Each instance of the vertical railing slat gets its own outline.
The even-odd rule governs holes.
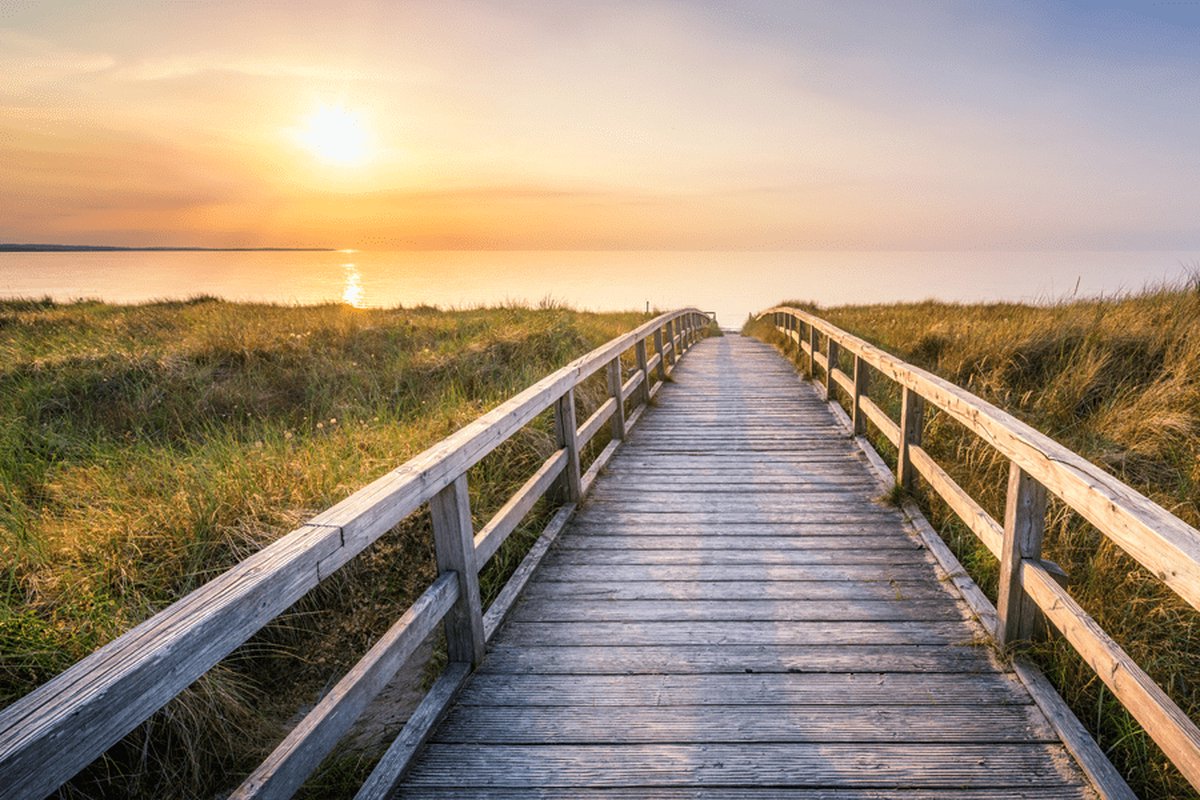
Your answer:
[[[1010,464],[1005,515],[1004,533],[1001,551],[997,611],[999,619],[998,641],[1003,646],[1030,639],[1037,629],[1040,615],[1036,605],[1021,586],[1021,561],[1027,559],[1040,560],[1044,531],[1047,497],[1046,488],[1015,464]]]
[[[431,498],[429,503],[434,537],[438,572],[455,571],[459,579],[459,593],[457,601],[447,615],[444,624],[449,661],[469,663],[474,666],[482,661],[484,653],[484,631],[467,478],[465,472]]]
[[[574,389],[570,389],[554,403],[554,426],[558,447],[566,449],[568,458],[567,465],[559,479],[558,496],[563,503],[577,503],[581,496],[581,471],[575,406]]]
[[[911,492],[915,485],[916,471],[912,464],[909,453],[909,445],[921,445],[924,411],[924,401],[922,397],[905,386],[902,393],[899,452],[897,462],[897,482],[904,489]]]

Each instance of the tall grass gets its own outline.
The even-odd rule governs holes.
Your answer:
[[[1098,464],[1196,527],[1200,522],[1200,290],[1194,285],[1152,290],[1138,295],[1037,306],[1007,304],[959,305],[932,302],[818,309],[798,302],[834,324],[980,395]],[[1070,592],[1194,720],[1200,720],[1200,614],[1063,504],[1051,503],[1044,553],[1070,573]],[[1165,800],[1198,796],[1063,640],[1056,638],[1031,652],[1140,797]],[[925,447],[994,518],[1002,520],[1007,464],[991,447],[942,414],[933,414],[925,429]],[[927,487],[919,496],[927,513],[977,582],[996,600],[997,562]],[[878,377],[872,385],[871,397],[898,419],[899,395]],[[768,324],[749,324],[746,331],[780,343]],[[895,460],[890,444],[875,435],[876,447]]]
[[[446,312],[431,308],[358,310],[343,306],[291,307],[234,304],[200,298],[135,306],[31,301],[0,301],[0,704],[4,706],[317,512],[336,502],[554,369],[646,319],[642,314],[585,314],[552,305]],[[65,795],[127,797],[209,797],[235,783],[279,740],[288,720],[360,656],[435,576],[427,516],[417,513],[194,685],[118,748],[63,791]],[[539,419],[470,471],[476,523],[483,523],[553,450],[549,419]],[[514,536],[484,573],[484,592],[492,595],[532,537],[533,524]],[[598,388],[581,391],[581,404],[594,409],[603,391]]]

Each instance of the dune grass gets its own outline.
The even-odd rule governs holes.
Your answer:
[[[291,307],[237,304],[200,298],[133,306],[0,300],[0,706],[7,704],[325,507],[333,504],[573,358],[643,322],[643,314],[587,314],[550,306],[539,309],[516,307],[447,312],[431,308],[358,310],[343,306]],[[282,737],[287,719],[354,662],[435,576],[427,515],[419,512],[322,585],[276,623],[228,658],[64,791],[68,797],[210,797],[236,783]],[[476,524],[484,522],[554,449],[549,417],[530,425],[469,473]],[[484,593],[493,596],[548,512],[540,507],[483,572]],[[581,414],[599,404],[604,375],[580,391]]]
[[[1155,289],[1137,295],[1036,306],[1007,304],[961,305],[934,302],[824,308],[801,302],[786,303],[811,310],[838,326],[980,395],[1098,464],[1194,526],[1200,526],[1200,286]],[[1200,720],[1200,616],[1157,579],[1062,504],[1051,502],[1044,555],[1067,569],[1072,594],[1194,720]],[[1057,638],[1031,652],[1140,797],[1159,800],[1198,796],[1065,642]],[[924,441],[931,454],[995,519],[1002,520],[1008,463],[985,443],[941,413],[927,417]],[[976,581],[995,600],[998,562],[925,486],[919,502]],[[883,379],[873,381],[870,396],[897,419],[900,395]],[[779,344],[784,340],[764,322],[748,323],[746,332]],[[894,449],[877,434],[872,443],[894,463]]]

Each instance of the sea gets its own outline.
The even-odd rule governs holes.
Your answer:
[[[789,252],[645,251],[338,251],[312,252],[145,251],[0,253],[0,297],[50,297],[56,300],[97,299],[119,304],[212,295],[231,300],[290,304],[343,303],[357,308],[431,305],[447,309],[504,303],[563,304],[586,310],[665,310],[690,305],[715,314],[723,327],[738,328],[749,314],[785,300],[806,300],[823,306],[929,300],[960,302],[1008,301],[1046,303],[1140,291],[1145,288],[1194,280],[1200,271],[1200,251],[805,251]]]

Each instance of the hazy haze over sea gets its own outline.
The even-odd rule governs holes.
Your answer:
[[[0,253],[0,297],[50,296],[58,300],[96,298],[120,304],[209,293],[226,299],[308,304],[335,300],[362,307],[428,304],[451,308],[512,301],[536,304],[546,298],[583,309],[610,310],[697,306],[716,313],[723,326],[738,327],[749,313],[786,299],[808,299],[824,305],[940,299],[966,302],[1007,300],[1033,302],[1113,293],[1183,278],[1200,263],[1200,251],[1096,252],[886,252],[846,251],[812,252],[534,251],[341,251],[333,252],[154,252]]]

